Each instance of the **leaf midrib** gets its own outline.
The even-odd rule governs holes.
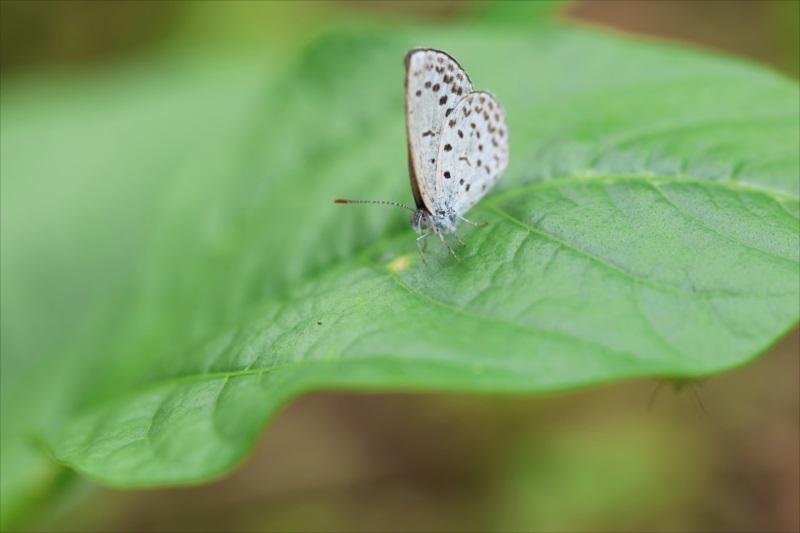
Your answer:
[[[611,183],[629,181],[647,181],[654,185],[663,184],[687,184],[705,187],[718,187],[734,191],[750,194],[761,194],[769,197],[777,203],[783,211],[793,218],[799,218],[787,210],[782,201],[788,200],[800,203],[800,195],[758,187],[739,182],[723,181],[685,176],[665,176],[641,174],[594,174],[588,173],[583,175],[548,178],[532,184],[508,190],[491,196],[475,207],[501,211],[497,205],[507,200],[538,190],[565,185],[580,184]],[[372,250],[378,249],[399,235],[401,231],[391,231],[388,235],[354,252],[354,256],[364,256]],[[792,258],[776,255],[783,259],[790,259],[795,262],[800,262],[800,258]],[[772,253],[765,250],[757,248],[755,249],[764,253]],[[729,294],[720,294],[719,296],[732,296]],[[689,293],[697,297],[699,293]],[[541,234],[546,238],[550,235]],[[347,259],[341,263],[348,263]]]
[[[486,201],[492,205],[496,205],[508,199],[543,188],[574,184],[609,183],[624,181],[646,181],[659,184],[664,183],[690,184],[694,185],[726,188],[731,190],[753,194],[762,194],[770,197],[780,203],[780,199],[800,202],[800,194],[795,194],[754,186],[740,182],[698,178],[689,176],[663,176],[652,174],[597,174],[587,173],[580,175],[549,178],[529,185],[512,189],[493,196]]]
[[[682,289],[640,278],[600,258],[573,246],[549,234],[531,226],[494,205],[490,204],[486,208],[528,231],[541,236],[549,240],[586,257],[609,269],[628,277],[631,281],[676,293],[707,299],[718,297],[734,297],[740,295],[728,293],[711,293],[691,291],[686,291]],[[648,183],[675,209],[684,215],[694,223],[699,224],[732,241],[739,245],[778,259],[800,264],[800,259],[783,255],[757,247],[723,231],[716,227],[705,222],[693,215],[677,204],[654,182]]]

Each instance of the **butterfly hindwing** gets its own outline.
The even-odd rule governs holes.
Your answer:
[[[437,201],[433,209],[453,212],[458,216],[463,215],[488,192],[501,175],[508,163],[508,135],[505,113],[495,98],[489,92],[477,91],[462,99],[445,122],[441,135],[438,151],[434,195]]]

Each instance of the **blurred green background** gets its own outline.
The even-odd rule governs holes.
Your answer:
[[[657,382],[619,384],[592,391],[543,398],[475,397],[444,395],[375,395],[313,394],[292,404],[274,421],[250,459],[228,478],[201,487],[116,492],[66,474],[53,490],[38,495],[26,518],[28,527],[45,530],[406,531],[458,530],[545,531],[605,530],[712,531],[797,531],[800,527],[800,400],[798,386],[800,338],[796,329],[755,364],[673,393],[666,386],[651,403]],[[4,2],[0,3],[0,67],[3,95],[41,100],[40,123],[48,121],[50,95],[41,80],[57,80],[58,91],[76,91],[96,78],[112,93],[152,91],[174,92],[173,108],[226,84],[202,76],[205,62],[228,61],[232,76],[243,76],[252,91],[271,80],[247,78],[237,66],[260,60],[277,76],[309,42],[329,28],[395,22],[432,26],[493,17],[493,7],[482,3],[429,2],[229,3],[197,2]],[[559,6],[557,16],[573,24],[589,24],[634,35],[692,43],[765,63],[794,77],[798,76],[798,2],[624,2],[584,1]],[[74,308],[50,310],[58,317],[44,334],[24,319],[26,311],[9,305],[33,296],[80,303],[82,288],[64,284],[62,274],[75,266],[36,256],[38,246],[14,239],[3,218],[3,248],[28,253],[40,284],[20,287],[3,284],[3,370],[8,370],[8,346],[25,345],[29,354],[71,336],[83,318]],[[81,202],[91,204],[84,215],[103,220],[106,195],[128,195],[134,208],[148,189],[140,184],[107,192],[101,184],[69,179],[60,183],[49,175],[37,183],[2,183],[2,193],[37,190],[37,205],[2,205],[15,213],[45,208],[51,215],[32,222],[29,235],[46,239],[48,224],[59,223],[59,206]],[[160,124],[177,140],[202,120],[224,120],[224,110],[209,110],[209,115]],[[164,70],[160,87],[136,86],[137,73]],[[171,70],[179,63],[198,79],[195,93]],[[127,224],[146,223],[148,213],[115,213]],[[97,292],[116,283],[108,272],[96,272]],[[48,158],[48,139],[31,139],[42,158]],[[145,275],[122,263],[113,277]],[[125,130],[109,122],[109,135],[125,137]],[[135,250],[138,244],[121,239],[114,245]],[[174,115],[153,108],[151,120]],[[36,364],[33,360],[18,360],[14,369]],[[241,113],[232,92],[230,113]],[[79,257],[75,263],[92,265],[93,257]],[[128,121],[111,112],[108,120]],[[398,92],[403,72],[398,68]]]

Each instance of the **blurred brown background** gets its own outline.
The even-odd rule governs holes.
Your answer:
[[[201,487],[146,491],[111,491],[80,480],[51,514],[39,517],[38,528],[59,530],[148,531],[180,530],[427,531],[439,530],[800,531],[800,336],[796,329],[766,355],[749,366],[677,391],[665,386],[651,402],[657,382],[624,383],[584,392],[536,398],[388,394],[376,395],[315,394],[293,403],[272,423],[252,457],[228,478]],[[184,3],[150,2],[4,2],[0,3],[0,70],[5,78],[27,70],[122,62],[162,45],[176,32],[196,32],[195,10]],[[798,76],[800,1],[606,1],[590,0],[566,5],[559,14],[572,22],[703,46],[765,63],[794,77]],[[326,8],[352,12],[354,16],[389,16],[443,20],[464,15],[475,3],[338,2]],[[209,38],[271,39],[245,24],[232,30],[221,29]],[[301,40],[316,16],[312,12],[294,21],[283,37]]]
[[[63,66],[118,61],[158,46],[173,34],[192,25],[194,15],[180,2],[110,2],[47,0],[33,2],[13,0],[3,0],[0,5],[0,68],[4,72],[40,66]],[[585,0],[566,3],[560,10],[562,16],[574,22],[601,26],[638,35],[674,40],[728,52],[772,65],[796,77],[800,71],[798,35],[800,24],[800,3],[796,0]],[[372,2],[342,1],[329,3],[334,9],[351,11],[354,16],[375,15],[419,19],[444,20],[461,16],[481,7],[482,2],[416,1],[405,2],[383,1]],[[300,20],[293,11],[294,30],[301,30],[316,17],[310,12]],[[270,37],[256,30],[250,34],[245,27],[245,37],[266,39]],[[317,6],[310,2],[307,11],[313,11]],[[230,9],[243,11],[241,5]]]

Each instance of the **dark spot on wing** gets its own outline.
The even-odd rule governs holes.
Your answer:
[[[471,184],[467,184],[465,188],[467,192],[468,191],[470,190],[470,188]]]
[[[448,108],[445,113],[445,117],[448,117],[453,110],[453,108]]]
[[[429,130],[423,133],[422,132],[422,137],[433,136],[434,134],[435,133]]]
[[[415,94],[416,94],[417,97],[421,96],[421,90],[417,90]]]
[[[474,122],[470,124],[471,128],[474,129],[476,128],[476,124]]]
[[[432,90],[433,92],[437,92],[441,86],[437,83],[433,85]]]
[[[449,171],[445,171],[444,174],[443,173],[445,179],[450,179],[451,177],[451,175]]]
[[[452,150],[452,146],[449,144],[447,144],[443,147],[445,151],[450,151]]]
[[[483,146],[484,145],[480,144],[478,146],[479,151],[483,151]]]
[[[449,127],[451,127],[451,128],[455,126],[456,122],[454,119],[451,119],[448,123]]]
[[[453,80],[454,79],[453,76],[444,75],[443,79],[446,84],[450,84]]]
[[[429,81],[427,81],[424,86],[426,88],[430,88],[431,86],[431,82]]]
[[[463,138],[463,132],[459,129],[457,133],[458,133],[459,138]]]
[[[464,180],[463,178],[459,180],[459,184],[463,185],[464,184]]]
[[[478,167],[482,166],[482,161],[479,159],[478,158],[477,165]]]
[[[484,168],[488,175],[489,173],[490,175],[490,170],[488,166],[484,166]]]
[[[447,102],[448,97],[445,95],[446,96],[442,96],[439,101],[439,105],[445,105]]]

